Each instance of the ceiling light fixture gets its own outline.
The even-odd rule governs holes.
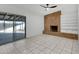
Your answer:
[[[45,5],[39,5],[42,7],[46,9],[47,12],[50,8],[54,8],[58,6],[56,5],[51,4],[47,4]],[[50,7],[50,5],[51,5],[51,6]],[[52,5],[53,5],[53,6],[52,7]]]

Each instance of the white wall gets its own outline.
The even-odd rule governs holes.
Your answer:
[[[77,29],[78,31],[77,26],[78,26],[77,19],[77,12],[78,14],[77,9],[77,5],[74,4],[70,5],[72,4],[67,5],[69,4],[65,5],[62,5],[61,10],[62,13],[61,18],[61,32],[71,33],[75,33],[75,34],[78,32]]]
[[[44,21],[43,16],[41,16],[30,14],[32,15],[27,15],[26,24],[27,22],[26,29],[27,27],[26,33],[28,38],[29,37],[37,35],[42,34],[44,27],[44,23],[43,19]]]
[[[18,14],[26,16],[26,36],[28,37],[37,35],[41,34],[44,28],[44,25],[43,16],[42,16],[38,14],[32,13],[30,10],[30,12],[24,7],[16,5],[0,5],[0,12],[7,12],[11,13]]]
[[[79,39],[79,4],[78,6],[78,41]]]

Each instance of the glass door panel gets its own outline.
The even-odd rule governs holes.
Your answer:
[[[5,21],[5,33],[6,37],[5,35],[7,42],[13,41],[13,21]]]
[[[4,43],[5,41],[5,36],[4,38],[5,34],[4,30],[5,32],[4,27],[4,20],[0,20],[0,44]]]
[[[2,44],[13,41],[13,21],[8,21],[2,20],[4,21],[0,21],[0,44]]]
[[[15,40],[17,40],[21,39],[25,37],[25,23],[22,21],[14,21],[14,36]]]

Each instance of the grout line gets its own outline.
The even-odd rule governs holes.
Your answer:
[[[71,53],[72,55],[73,47],[74,39],[72,43]]]
[[[63,48],[63,49],[62,49],[60,54],[62,54],[62,52],[64,49],[65,43],[64,42]]]
[[[54,50],[57,46],[60,41],[58,43],[57,42],[55,46],[51,51],[51,52],[54,51]]]

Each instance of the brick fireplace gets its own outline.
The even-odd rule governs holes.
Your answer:
[[[45,20],[44,18],[44,31],[47,32],[60,32],[60,19],[61,11],[57,11],[59,12],[55,12],[44,16]]]
[[[77,34],[67,33],[61,32],[61,31],[60,27],[61,28],[60,24],[61,22],[60,21],[61,17],[60,19],[61,13],[61,11],[57,11],[57,12],[52,13],[44,16],[44,34],[46,34],[58,36],[69,38],[73,39],[77,39],[78,41],[78,35]]]

